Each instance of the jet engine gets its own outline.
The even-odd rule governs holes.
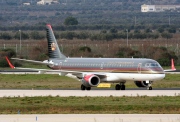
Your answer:
[[[82,84],[87,87],[93,87],[98,86],[100,82],[100,78],[97,76],[93,74],[89,75],[85,75],[82,79]]]
[[[135,83],[137,87],[147,87],[149,85],[145,82],[147,81],[134,81],[134,83]]]

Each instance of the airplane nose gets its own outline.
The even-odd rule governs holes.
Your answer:
[[[164,74],[164,70],[163,69],[159,67],[160,68],[155,68],[151,69],[151,73],[154,74],[154,73],[157,74]]]
[[[165,74],[157,74],[156,76],[155,74],[155,79],[160,80],[164,78],[165,76]]]

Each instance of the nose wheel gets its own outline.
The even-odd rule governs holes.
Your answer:
[[[147,90],[152,90],[152,83],[154,82],[150,81],[149,82],[147,88]]]
[[[148,89],[148,90],[152,90],[152,89],[151,85]]]

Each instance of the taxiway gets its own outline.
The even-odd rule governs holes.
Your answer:
[[[180,120],[180,115],[178,114],[50,114],[40,115],[36,114],[38,115],[0,115],[0,122],[179,122]]]
[[[93,90],[89,91],[73,90],[0,90],[0,97],[27,97],[44,96],[56,96],[67,97],[71,96],[82,97],[88,96],[93,97],[99,97],[104,96],[102,97],[115,96],[134,96],[132,97],[141,96],[180,96],[180,90],[127,90],[123,91],[109,90]]]

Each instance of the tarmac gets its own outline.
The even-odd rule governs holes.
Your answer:
[[[67,97],[71,96],[80,97],[90,96],[91,97],[100,97],[117,96],[115,97],[126,96],[134,97],[141,96],[180,96],[180,90],[117,90],[92,90],[88,91],[76,90],[0,90],[0,97],[27,97],[44,96],[54,96]]]
[[[24,115],[18,114],[16,115],[0,115],[0,122],[180,122],[180,114],[38,114]]]

